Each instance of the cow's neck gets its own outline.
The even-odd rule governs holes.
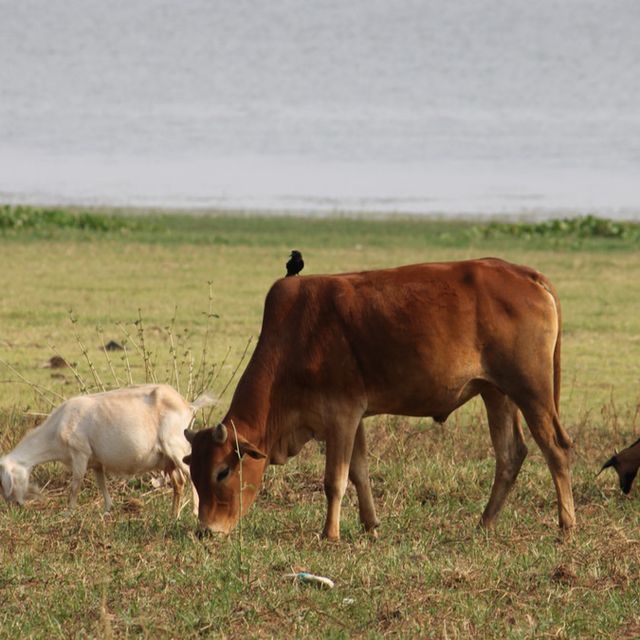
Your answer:
[[[274,394],[273,394],[275,363],[264,352],[264,348],[260,353],[258,347],[238,384],[229,410],[223,422],[229,428],[233,424],[236,428],[238,433],[267,454],[272,444],[272,438],[269,432],[277,413],[276,408],[272,405]]]

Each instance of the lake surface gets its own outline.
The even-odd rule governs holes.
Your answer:
[[[640,219],[640,3],[636,0],[452,0],[319,0],[213,2],[209,0],[0,0],[0,201],[212,208],[244,208],[314,212],[364,210],[388,213],[551,215],[596,212],[603,215]]]

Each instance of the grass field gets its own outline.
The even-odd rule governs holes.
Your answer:
[[[322,448],[313,442],[286,466],[270,469],[257,502],[230,538],[197,540],[194,517],[186,508],[178,522],[171,521],[169,489],[153,489],[148,478],[110,481],[114,502],[113,514],[103,517],[99,492],[88,475],[76,513],[65,513],[69,473],[58,464],[45,465],[34,472],[45,496],[22,509],[0,507],[0,637],[224,637],[633,638],[640,637],[640,551],[637,489],[627,498],[619,493],[613,472],[594,475],[611,452],[638,437],[640,429],[640,227],[590,220],[524,226],[419,220],[309,219],[232,216],[124,215],[0,208],[0,273],[4,274],[0,313],[0,451],[6,452],[62,398],[79,393],[78,378],[90,390],[152,379],[171,382],[189,396],[205,385],[222,396],[210,419],[221,418],[259,330],[264,297],[272,281],[283,274],[288,252],[295,247],[305,254],[305,275],[493,255],[535,267],[549,276],[559,290],[564,313],[562,420],[578,446],[573,481],[579,527],[571,540],[562,541],[557,534],[555,492],[541,454],[527,433],[530,454],[493,533],[476,529],[493,480],[494,461],[482,404],[474,400],[440,426],[427,419],[382,417],[368,421],[370,466],[381,529],[376,540],[360,532],[353,488],[345,497],[340,544],[318,539],[325,513]],[[333,578],[337,587],[327,592],[294,582],[284,574],[303,569]],[[54,355],[63,355],[74,368],[52,369],[41,366]],[[104,352],[100,346],[112,338],[125,344],[127,352]]]

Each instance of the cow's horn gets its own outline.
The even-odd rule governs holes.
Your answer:
[[[227,429],[225,425],[221,423],[219,423],[212,432],[212,437],[214,442],[221,444],[226,442],[228,434],[227,433]]]
[[[196,433],[196,431],[189,429],[185,429],[184,431],[184,435],[187,440],[189,443],[193,443]]]

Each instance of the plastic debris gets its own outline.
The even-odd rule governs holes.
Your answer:
[[[289,577],[297,579],[300,582],[304,584],[308,584],[319,587],[319,588],[330,589],[334,588],[335,584],[330,578],[313,574],[306,572],[299,572],[295,573],[286,574],[285,577]]]

